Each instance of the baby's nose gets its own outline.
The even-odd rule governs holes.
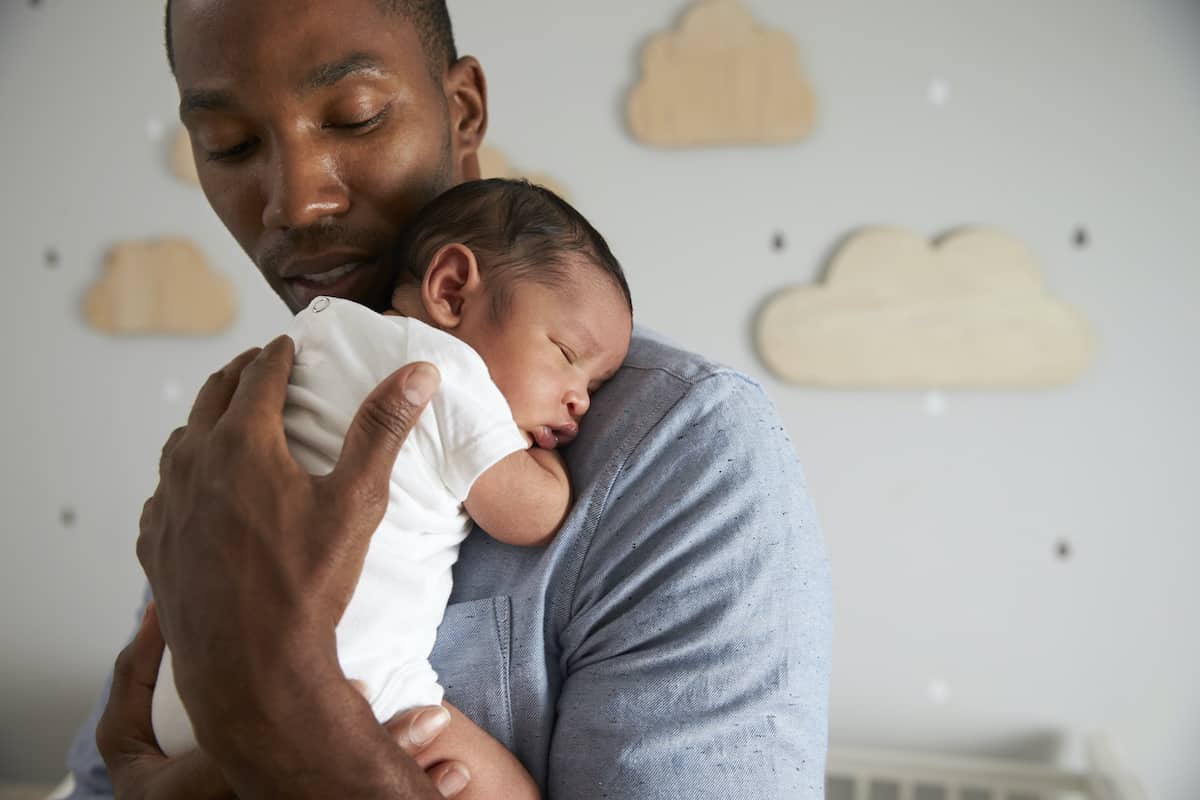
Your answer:
[[[589,407],[590,401],[586,392],[579,394],[571,394],[567,402],[567,406],[568,412],[572,418],[578,420],[585,414]]]

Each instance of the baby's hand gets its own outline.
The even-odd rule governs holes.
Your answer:
[[[406,753],[420,763],[437,790],[447,799],[460,794],[470,781],[470,773],[464,764],[455,760],[439,760],[435,764],[422,756],[448,730],[451,719],[450,713],[442,706],[430,706],[411,709],[395,716],[384,725],[388,732]],[[366,699],[368,695],[366,684],[352,679],[351,683]]]

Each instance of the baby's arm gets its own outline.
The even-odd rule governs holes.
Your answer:
[[[451,715],[451,723],[434,741],[430,746],[415,756],[417,763],[427,771],[442,762],[450,760],[463,763],[470,774],[470,781],[462,793],[454,795],[455,800],[537,800],[540,796],[537,785],[518,759],[499,742],[449,703],[443,703]]]
[[[484,472],[474,483],[465,502],[466,511],[479,526],[494,538],[505,543],[524,546],[541,546],[549,543],[565,518],[571,502],[571,488],[563,458],[558,452],[535,447],[511,454]]]

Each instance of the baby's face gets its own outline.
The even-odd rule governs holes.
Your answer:
[[[615,373],[623,361],[630,345],[632,318],[622,292],[597,269],[589,265],[576,271],[564,286],[549,287],[527,280],[511,288],[511,304],[500,320],[491,319],[491,311],[476,304],[474,310],[464,309],[463,323],[454,333],[481,353],[492,378],[509,402],[516,422],[532,444],[547,449],[566,445],[577,436],[579,423],[589,406],[591,394]]]

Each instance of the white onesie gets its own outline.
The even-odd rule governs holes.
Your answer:
[[[452,336],[411,318],[382,315],[351,301],[319,296],[297,316],[289,332],[297,345],[283,418],[290,451],[298,463],[312,474],[326,474],[334,468],[350,423],[367,394],[400,366],[416,361],[434,362],[441,374],[441,386],[402,447],[392,473],[388,509],[371,542],[359,583],[336,631],[339,659],[346,677],[364,682],[373,711],[382,723],[404,709],[441,703],[443,692],[428,661],[452,586],[451,567],[472,524],[462,505],[478,475],[508,455],[527,448],[527,441],[513,420],[511,410],[475,349]],[[192,728],[175,689],[169,651],[164,656],[152,704],[152,723],[160,748],[170,756],[196,748]]]

